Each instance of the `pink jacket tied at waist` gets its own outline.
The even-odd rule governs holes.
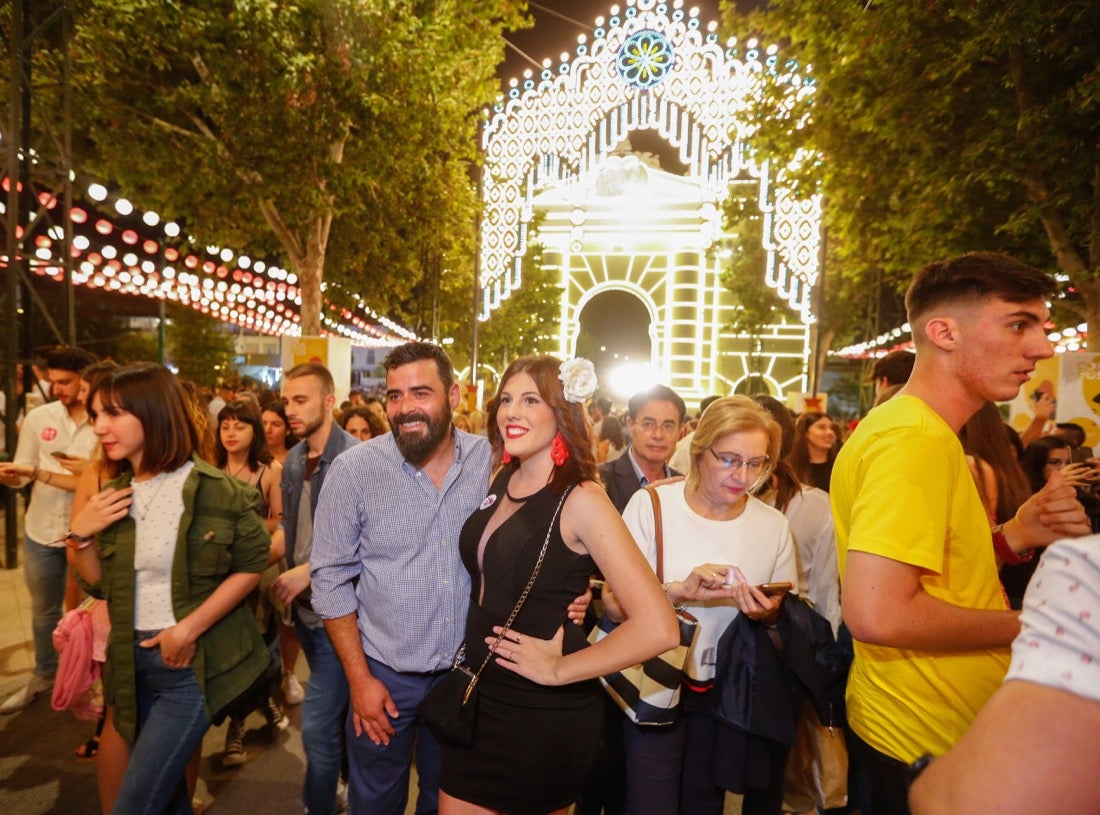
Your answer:
[[[92,600],[65,614],[53,632],[53,643],[59,654],[59,665],[53,689],[51,704],[55,710],[71,709],[78,718],[96,720],[102,711],[102,698],[96,687],[106,656],[106,649],[110,627],[106,602],[99,600]]]

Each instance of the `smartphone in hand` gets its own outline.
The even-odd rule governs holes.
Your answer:
[[[789,592],[794,586],[789,582],[775,582],[762,584],[757,587],[766,597],[781,597]]]

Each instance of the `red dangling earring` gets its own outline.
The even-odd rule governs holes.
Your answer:
[[[569,457],[569,452],[561,432],[559,431],[552,441],[551,448],[551,457],[556,466],[562,467]]]
[[[510,453],[509,454],[505,449],[502,453],[501,462],[503,464],[509,464],[513,459]]]

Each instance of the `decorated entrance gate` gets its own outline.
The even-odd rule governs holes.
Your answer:
[[[774,393],[805,389],[813,288],[818,276],[820,200],[795,200],[776,182],[783,174],[753,158],[752,138],[760,108],[760,76],[778,68],[774,50],[762,51],[755,42],[719,44],[714,23],[706,24],[680,1],[628,0],[624,7],[611,6],[608,18],[597,18],[594,35],[554,69],[547,59],[540,76],[518,81],[498,105],[484,132],[483,221],[480,275],[481,319],[489,319],[501,300],[522,285],[522,258],[531,239],[543,246],[543,263],[562,275],[560,354],[574,354],[581,311],[596,295],[609,290],[629,291],[643,303],[650,317],[651,363],[663,380],[689,400],[713,393],[744,391],[753,379]],[[722,224],[722,204],[732,193],[754,199],[762,215],[766,262],[759,272],[792,309],[756,337],[738,334],[729,328],[738,303],[718,278],[726,244]],[[684,168],[679,174],[662,168],[658,159],[630,148],[631,133],[655,130],[674,153],[671,163]],[[811,92],[793,75],[790,93]]]

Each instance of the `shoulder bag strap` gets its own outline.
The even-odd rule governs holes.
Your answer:
[[[466,698],[468,698],[483,671],[494,654],[495,650],[510,629],[523,606],[537,578],[547,552],[554,525],[573,486],[569,486],[563,494],[549,524],[546,536],[530,578],[517,601],[495,642],[487,654],[481,665],[473,676],[466,692]]]
[[[660,499],[655,487],[648,486],[644,488],[649,494],[652,502],[655,528],[656,558],[656,566],[655,571],[659,583],[664,584],[663,575],[663,524]]]

